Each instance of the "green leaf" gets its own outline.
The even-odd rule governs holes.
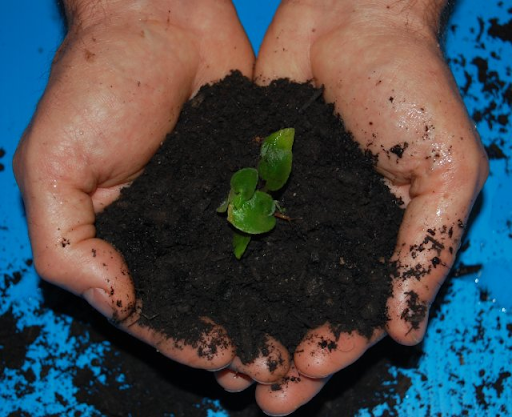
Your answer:
[[[253,168],[243,168],[238,171],[232,176],[231,181],[231,192],[235,194],[231,196],[231,201],[228,197],[228,204],[232,202],[235,206],[239,207],[243,203],[251,199],[255,192],[258,182],[258,171]]]
[[[258,167],[258,171],[261,178],[266,181],[265,188],[270,191],[276,191],[283,187],[287,181],[291,172],[292,166],[292,150],[295,132],[295,128],[286,128],[273,133],[266,138],[261,146],[260,157],[261,158]]]
[[[234,204],[228,206],[228,221],[236,228],[246,233],[253,234],[259,234],[268,232],[274,228],[276,220],[273,215],[275,211],[275,203],[272,197],[268,194],[260,191],[256,191],[251,199],[241,203],[238,207]]]
[[[246,250],[247,247],[251,239],[250,235],[243,234],[236,232],[234,232],[233,237],[233,248],[236,259],[240,259]]]

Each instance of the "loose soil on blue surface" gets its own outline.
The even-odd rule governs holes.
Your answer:
[[[0,148],[0,159],[4,157],[5,155],[5,150],[2,148]],[[1,162],[0,165],[0,173],[2,170],[3,172],[5,168],[3,164]]]
[[[335,333],[356,331],[367,337],[387,321],[386,302],[391,293],[393,266],[389,263],[404,210],[373,169],[375,158],[362,152],[333,113],[333,106],[324,102],[320,91],[307,84],[296,84],[282,79],[265,88],[255,85],[237,72],[220,82],[203,88],[183,109],[179,122],[142,174],[96,221],[98,236],[110,242],[124,255],[143,307],[141,323],[198,347],[198,353],[211,352],[228,340],[220,337],[207,347],[198,342],[210,325],[198,319],[204,316],[223,326],[242,360],[248,363],[265,350],[268,334],[280,341],[292,353],[308,331],[329,321]],[[227,195],[231,175],[240,168],[256,166],[261,138],[284,127],[294,127],[296,131],[292,174],[283,192],[275,196],[293,221],[281,221],[272,232],[253,239],[240,262],[232,254],[232,229],[224,217],[215,212]],[[334,341],[328,341],[325,348],[332,348]]]

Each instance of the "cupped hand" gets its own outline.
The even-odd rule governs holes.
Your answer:
[[[230,1],[188,0],[137,0],[100,2],[79,0],[66,0],[65,4],[69,26],[68,33],[54,60],[47,88],[21,141],[14,159],[15,173],[25,204],[36,269],[43,278],[83,297],[104,315],[115,320],[121,328],[152,345],[174,360],[196,367],[214,369],[225,367],[235,359],[235,350],[230,344],[211,355],[206,354],[212,337],[224,336],[223,329],[216,327],[202,341],[200,357],[195,349],[137,324],[140,309],[128,271],[122,257],[110,244],[95,237],[95,215],[119,196],[120,189],[130,184],[141,172],[176,122],[182,105],[204,84],[221,79],[233,69],[238,69],[248,77],[252,76],[254,55]],[[240,365],[244,372],[257,380],[266,382],[287,372],[289,364],[270,375],[264,360],[257,361],[250,365]]]
[[[370,341],[356,334],[340,334],[335,350],[320,349],[318,341],[327,339],[336,340],[327,326],[312,331],[297,349],[293,367],[279,390],[274,391],[262,385],[257,388],[257,399],[263,410],[270,414],[283,415],[290,413],[313,397],[332,374],[354,362],[373,344],[387,333],[401,344],[417,344],[424,335],[429,307],[453,263],[471,207],[487,176],[488,163],[477,133],[467,114],[449,69],[444,61],[437,39],[443,3],[429,0],[402,1],[330,0],[283,0],[267,33],[256,64],[255,77],[259,83],[266,84],[277,78],[287,78],[301,82],[311,81],[318,86],[324,86],[326,101],[335,103],[335,108],[360,146],[378,156],[376,168],[384,177],[391,191],[404,201],[405,212],[393,258],[398,271],[393,281],[393,296],[388,303],[389,321],[385,329],[377,329]]]

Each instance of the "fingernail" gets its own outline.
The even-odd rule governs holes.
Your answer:
[[[421,335],[413,334],[412,337],[412,339],[415,344],[419,344],[423,340],[423,336]]]
[[[93,307],[106,317],[110,319],[113,315],[114,311],[111,298],[108,295],[104,289],[98,288],[90,288],[82,294],[83,298]]]
[[[209,372],[217,372],[222,371],[222,370],[227,368],[230,364],[225,364],[227,365],[224,365],[218,368],[212,369],[205,369]]]
[[[268,412],[264,410],[262,410],[264,414],[270,417],[279,417],[288,416],[291,412],[290,413],[278,414]]]

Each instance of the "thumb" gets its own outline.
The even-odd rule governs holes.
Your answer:
[[[317,34],[309,29],[314,27],[318,18],[316,9],[303,4],[290,2],[282,2],[275,14],[273,20],[266,33],[259,52],[254,72],[256,82],[263,85],[268,84],[273,80],[281,78],[286,78],[296,82],[305,82],[312,79],[311,61],[309,54],[310,46]]]
[[[467,142],[460,153],[453,149],[450,170],[432,170],[426,178],[419,176],[414,178],[411,188],[412,199],[406,209],[399,233],[394,256],[398,273],[394,280],[393,295],[388,301],[388,313],[390,320],[387,326],[388,334],[398,342],[407,345],[413,345],[421,341],[425,333],[430,306],[454,262],[471,208],[487,176],[487,160],[484,152],[479,150],[478,141]],[[476,147],[472,153],[471,146]]]
[[[50,161],[35,151],[27,136],[34,134],[32,127],[18,149],[13,164],[18,182],[24,199],[35,266],[38,273],[44,279],[84,298],[106,317],[121,320],[127,317],[134,307],[135,297],[133,286],[123,259],[110,244],[95,237],[95,216],[92,198],[92,180],[88,186],[79,185],[76,174],[83,170],[76,166],[71,170],[66,162],[60,165],[55,161]]]

